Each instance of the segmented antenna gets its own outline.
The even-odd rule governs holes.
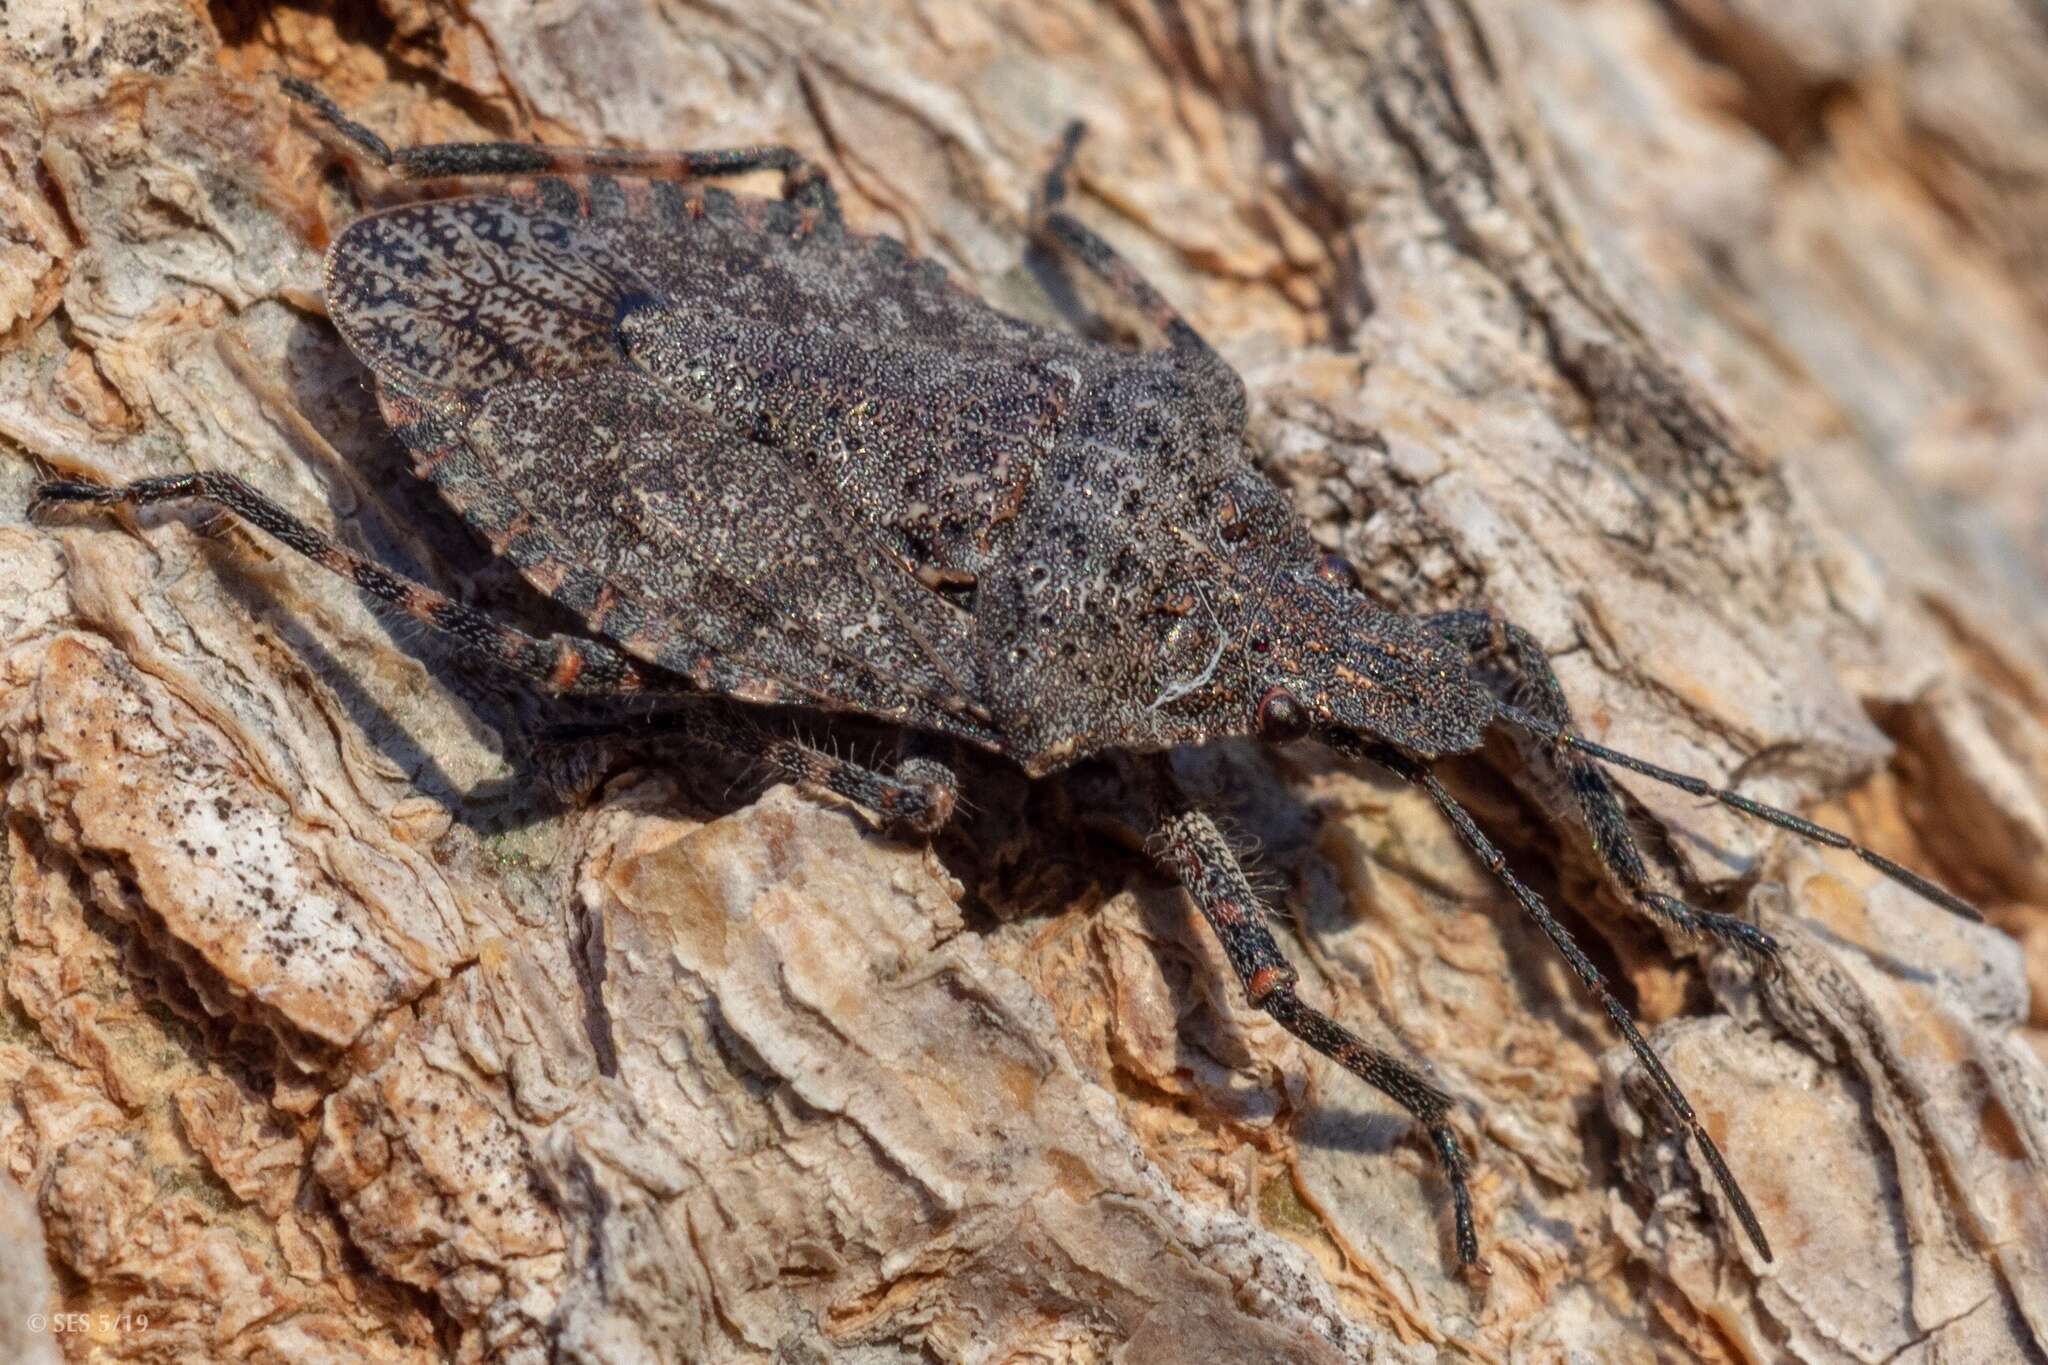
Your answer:
[[[1626,769],[1700,797],[1706,797],[1828,847],[1847,850],[1894,881],[1956,915],[1980,923],[1984,917],[1978,909],[1937,884],[1841,834],[1792,813],[1579,737],[1505,702],[1497,707],[1500,718],[1545,740]]]

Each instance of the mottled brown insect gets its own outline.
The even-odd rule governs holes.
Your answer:
[[[1319,556],[1294,511],[1247,458],[1245,389],[1233,370],[1104,241],[1058,209],[1078,129],[1063,147],[1031,220],[1036,238],[1107,286],[1160,334],[1156,349],[1127,351],[1001,315],[887,237],[849,231],[825,175],[786,147],[664,154],[506,144],[451,144],[394,150],[307,85],[285,82],[360,154],[403,179],[450,181],[448,196],[386,209],[350,224],[327,257],[327,303],[344,339],[376,377],[379,406],[425,478],[535,586],[577,614],[583,634],[535,638],[348,553],[231,476],[205,473],[146,479],[120,488],[50,482],[38,500],[112,505],[205,498],[558,695],[695,694],[861,715],[983,746],[1038,776],[1105,749],[1148,754],[1228,736],[1315,740],[1422,786],[1606,1008],[1764,1257],[1764,1230],[1683,1095],[1589,959],[1429,769],[1431,759],[1475,751],[1493,726],[1519,731],[1552,752],[1607,868],[1645,911],[1768,960],[1777,944],[1745,920],[1693,908],[1655,888],[1600,761],[1618,764],[1844,850],[1960,915],[1974,910],[1906,869],[1804,819],[1581,739],[1546,658],[1527,633],[1480,610],[1406,618],[1370,602],[1341,561]],[[1454,1198],[1456,1255],[1474,1263],[1479,1251],[1449,1097],[1304,1002],[1236,856],[1209,816],[1180,799],[1159,763],[1154,847],[1218,934],[1252,1004],[1404,1106],[1427,1130]],[[952,774],[925,758],[883,773],[777,738],[764,757],[790,779],[843,793],[918,831],[943,825],[956,802]],[[737,197],[702,182],[760,168],[783,173],[780,199]],[[708,720],[699,737],[736,741]]]

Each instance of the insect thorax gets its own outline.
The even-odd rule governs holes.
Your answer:
[[[1310,541],[1280,492],[1246,464],[1239,393],[1191,393],[1187,375],[1171,358],[1154,353],[1086,373],[1053,447],[1044,453],[1020,515],[995,535],[996,551],[977,593],[975,639],[987,699],[1029,766],[1044,769],[1103,747],[1153,749],[1246,731],[1250,631],[1244,620],[1261,578],[1310,554]]]

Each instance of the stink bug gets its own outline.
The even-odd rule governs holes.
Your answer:
[[[1593,964],[1430,769],[1433,759],[1476,751],[1491,730],[1515,731],[1551,753],[1612,876],[1643,911],[1767,961],[1778,945],[1745,919],[1696,909],[1656,889],[1601,763],[1620,765],[1855,855],[1951,912],[1976,918],[1970,906],[1904,868],[1800,817],[1581,738],[1545,655],[1528,633],[1481,610],[1408,617],[1376,606],[1341,563],[1319,557],[1300,519],[1247,456],[1245,387],[1232,369],[1136,271],[1060,207],[1079,129],[1068,135],[1033,207],[1032,233],[1058,256],[1094,276],[1159,334],[1154,349],[1124,350],[999,314],[890,238],[850,231],[824,173],[787,147],[661,154],[496,143],[391,148],[308,85],[285,82],[352,150],[405,180],[448,180],[453,193],[368,214],[339,234],[327,259],[327,302],[339,332],[375,377],[380,408],[419,470],[496,550],[583,623],[580,635],[531,636],[349,553],[233,477],[199,472],[115,486],[52,481],[38,501],[113,506],[202,499],[238,515],[386,602],[504,663],[554,695],[695,695],[866,717],[980,746],[1039,776],[1110,749],[1145,755],[1232,736],[1315,741],[1419,785],[1543,931],[1612,1018],[1765,1259],[1765,1232],[1686,1099]],[[1478,1242],[1450,1097],[1305,1002],[1232,847],[1157,759],[1154,848],[1216,932],[1252,1005],[1404,1106],[1427,1131],[1453,1199],[1456,1256],[1476,1263]],[[955,779],[929,758],[884,773],[778,738],[764,758],[790,779],[843,794],[916,831],[936,830],[954,809]],[[704,182],[764,168],[783,175],[780,198],[737,197]],[[1520,685],[1511,704],[1492,680],[1502,670]],[[699,737],[736,742],[708,720]]]

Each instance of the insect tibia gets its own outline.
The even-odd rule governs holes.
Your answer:
[[[1579,737],[1514,706],[1503,703],[1497,707],[1500,718],[1540,738],[1698,796],[1708,798],[1820,844],[1851,852],[1890,879],[1954,914],[1981,923],[1984,915],[1977,908],[1926,878],[1881,855],[1845,835],[1797,815],[1709,783],[1697,777],[1680,773]]]
[[[1248,889],[1258,900],[1257,910],[1268,918],[1284,922],[1290,918],[1273,903],[1286,889],[1286,881],[1266,856],[1264,842],[1238,819],[1222,812],[1207,812],[1204,819],[1209,834],[1221,853],[1227,853]],[[1156,858],[1164,856],[1167,831],[1155,831],[1147,843],[1147,853]]]

